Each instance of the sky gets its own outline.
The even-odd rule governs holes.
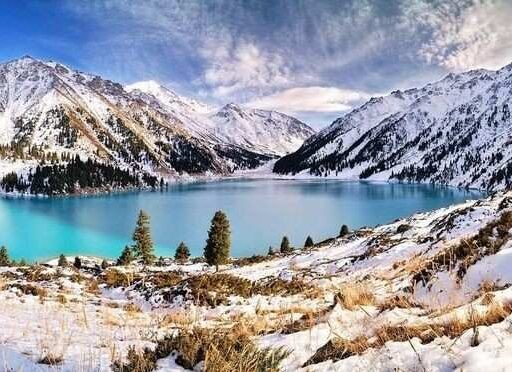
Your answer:
[[[394,90],[415,87],[441,78],[448,73],[478,68],[497,69],[512,62],[512,1],[508,0],[256,0],[30,0],[18,1],[0,0],[0,62],[28,55],[45,60],[51,60],[125,84],[146,80],[155,80],[180,94],[193,97],[213,105],[235,102],[251,107],[276,110],[294,115],[319,129],[374,96],[386,94]]]

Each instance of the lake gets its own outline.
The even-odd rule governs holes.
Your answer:
[[[216,210],[221,209],[227,213],[232,227],[232,254],[236,257],[267,253],[269,245],[278,246],[283,235],[287,235],[294,246],[302,246],[308,234],[316,241],[337,235],[342,224],[355,228],[386,223],[419,211],[426,211],[482,196],[479,192],[428,185],[357,182],[345,182],[329,180],[238,180],[173,185],[165,192],[143,192],[91,197],[77,197],[46,199],[0,199],[0,245],[6,245],[12,257],[32,261],[48,259],[60,254],[71,255],[79,254],[113,258],[117,257],[124,246],[130,242],[138,211],[143,208],[151,217],[151,228],[158,256],[171,256],[180,241],[185,241],[190,248],[193,256],[201,255],[207,235],[210,220]]]

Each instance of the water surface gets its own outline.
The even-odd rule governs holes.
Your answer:
[[[6,245],[14,258],[24,258],[31,261],[47,259],[62,253],[69,255],[80,254],[114,258],[118,256],[123,247],[129,243],[138,212],[142,208],[150,214],[152,232],[157,248],[157,255],[171,256],[180,241],[185,241],[190,248],[193,255],[201,255],[207,235],[209,222],[215,211],[221,209],[227,213],[232,225],[233,256],[245,256],[267,252],[270,245],[278,246],[283,235],[287,235],[295,246],[302,245],[308,234],[316,241],[336,235],[342,224],[355,228],[380,224],[421,211],[426,211],[482,196],[477,192],[427,185],[329,181],[275,180],[231,180],[216,182],[175,185],[165,192],[145,192],[81,198],[76,197],[47,199],[0,199],[0,245]]]

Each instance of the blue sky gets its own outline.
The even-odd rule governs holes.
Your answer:
[[[191,96],[213,104],[221,104],[233,101],[256,107],[275,109],[292,114],[318,127],[323,126],[372,96],[419,85],[440,78],[447,73],[477,68],[495,69],[512,62],[512,1],[502,0],[372,0],[337,1],[307,0],[219,0],[215,1],[111,0],[31,0],[20,1],[0,0],[0,62],[28,54],[38,58],[55,60],[80,70],[98,74],[121,83],[130,83],[142,80],[156,80],[182,94]]]

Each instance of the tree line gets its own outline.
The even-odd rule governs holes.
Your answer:
[[[152,188],[163,187],[164,183],[163,179],[159,179],[144,172],[141,176],[131,172],[112,165],[100,163],[90,159],[83,162],[77,154],[75,157],[70,159],[66,164],[58,165],[37,166],[34,172],[30,171],[28,175],[19,175],[14,172],[5,175],[0,181],[0,186],[7,192],[19,191],[23,193],[28,192],[35,195],[41,194],[48,195],[74,194],[83,189],[98,189],[108,186],[112,188],[143,187],[147,186]]]

